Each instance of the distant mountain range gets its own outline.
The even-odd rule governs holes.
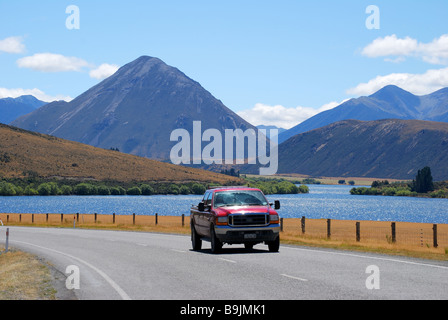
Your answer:
[[[201,121],[203,132],[208,129],[217,129],[224,135],[225,129],[257,129],[228,108],[199,84],[174,67],[169,66],[157,58],[143,56],[119,69],[115,74],[93,87],[70,102],[60,101],[39,106],[40,102],[32,97],[21,97],[12,101],[5,99],[7,103],[24,103],[35,110],[13,121],[11,125],[28,130],[106,149],[117,149],[121,152],[168,162],[172,148],[179,142],[170,141],[170,135],[176,129],[186,129],[191,135],[194,121]],[[423,96],[416,96],[396,86],[387,86],[370,96],[350,100],[333,109],[321,113],[289,130],[279,132],[279,173],[295,173],[313,176],[348,177],[362,177],[408,179],[414,178],[418,169],[430,166],[436,179],[448,179],[448,88]],[[223,167],[217,164],[201,167],[220,172]],[[255,165],[249,166],[237,166],[244,172],[254,171]],[[270,126],[258,126],[269,133]],[[202,149],[210,143],[202,141]]]
[[[374,121],[347,120],[334,123],[327,126],[294,136],[279,146],[279,173],[298,173],[316,177],[320,176],[331,177],[361,177],[403,179],[414,179],[418,170],[430,165],[435,180],[448,180],[448,123],[411,120],[386,119]]]
[[[280,128],[276,126],[275,126],[260,125],[256,127],[261,130],[266,130],[266,137],[269,139],[271,139],[271,137],[277,136],[282,133],[286,131],[286,129]],[[278,134],[276,135],[271,135],[271,130],[277,130]]]
[[[171,148],[178,142],[170,142],[170,136],[174,129],[184,129],[192,133],[194,121],[201,121],[203,131],[210,128],[217,129],[224,133],[225,129],[257,129],[228,108],[219,100],[215,98],[199,84],[174,67],[169,66],[157,58],[143,56],[119,69],[115,74],[93,87],[70,102],[59,101],[48,104],[33,112],[14,121],[11,125],[25,129],[42,133],[107,149],[112,148],[131,154],[161,160],[169,160]]]
[[[34,111],[47,103],[37,99],[33,96],[29,95],[25,95],[17,98],[6,98],[0,99],[0,123],[8,124],[13,121],[19,117],[30,113]]]
[[[445,88],[431,94],[423,96],[417,96],[398,87],[392,86],[387,86],[370,96],[350,100],[333,109],[323,112],[284,132],[279,135],[279,144],[298,134],[322,127],[338,121],[351,119],[367,121],[385,119],[401,119],[406,120],[410,119],[423,120],[442,122],[448,122],[448,88]]]

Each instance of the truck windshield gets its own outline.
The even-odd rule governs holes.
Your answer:
[[[214,207],[237,206],[265,206],[269,204],[263,194],[259,191],[253,190],[242,191],[238,190],[239,191],[224,191],[216,193],[214,199]]]

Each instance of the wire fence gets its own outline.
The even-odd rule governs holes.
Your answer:
[[[298,237],[309,238],[322,238],[341,241],[380,244],[384,243],[393,244],[398,244],[431,248],[432,247],[448,248],[448,224],[442,224],[417,223],[403,222],[362,221],[353,221],[322,219],[285,219],[283,222],[283,230],[286,234],[295,235],[299,233]]]

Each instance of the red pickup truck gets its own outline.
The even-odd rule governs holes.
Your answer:
[[[202,240],[210,241],[212,253],[218,253],[222,248],[223,244],[244,244],[246,249],[252,249],[253,246],[259,243],[263,243],[267,244],[270,252],[278,252],[280,244],[280,221],[279,216],[276,210],[280,209],[280,202],[275,200],[275,204],[269,203],[262,191],[260,189],[245,187],[217,187],[206,191],[202,200],[197,206],[193,205],[191,209],[190,217],[192,246],[195,251],[200,250],[202,246]]]

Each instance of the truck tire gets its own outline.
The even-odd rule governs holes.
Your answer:
[[[191,238],[193,251],[197,251],[201,250],[202,245],[202,241],[200,237],[197,233],[195,229],[193,224],[191,224]]]
[[[210,234],[211,236],[211,252],[215,254],[220,252],[222,248],[223,244],[221,242],[216,236],[215,231],[213,226],[212,226]]]
[[[280,243],[280,236],[278,236],[275,240],[268,243],[269,252],[277,252],[279,251]]]

